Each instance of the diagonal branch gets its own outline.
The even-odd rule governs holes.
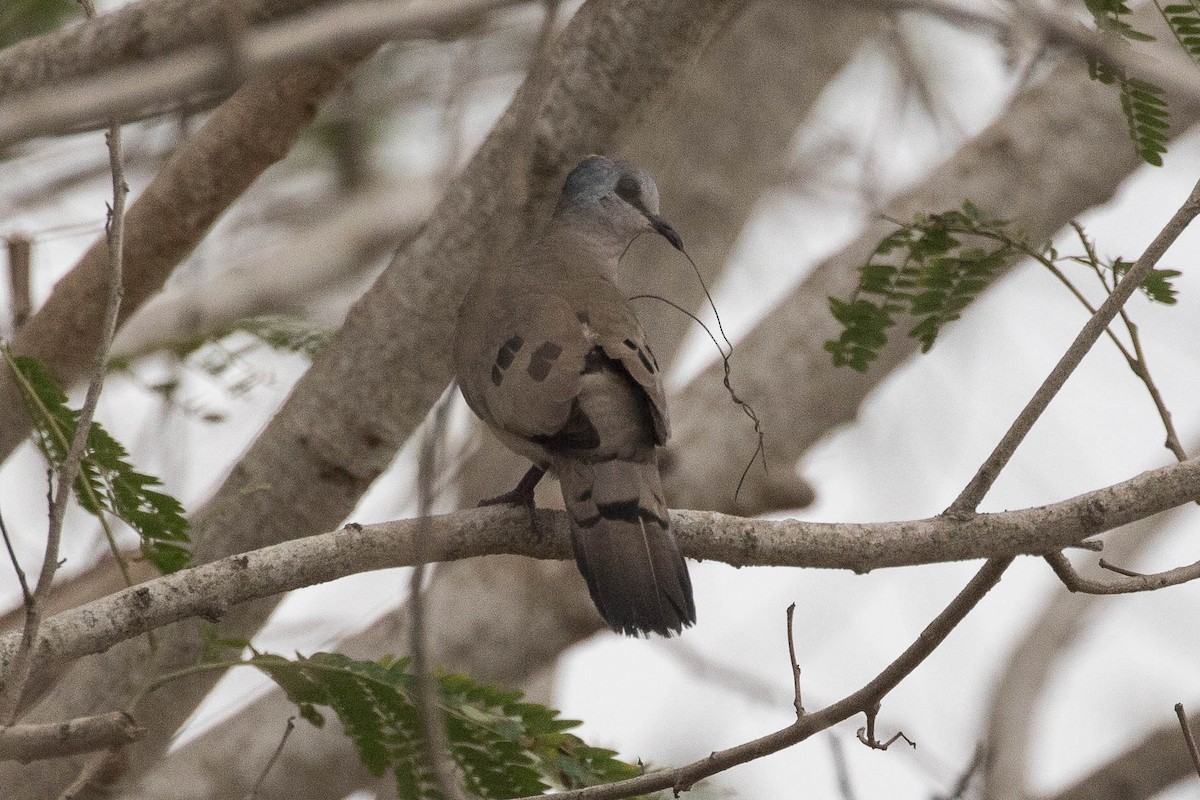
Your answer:
[[[870,682],[857,691],[820,711],[802,716],[787,728],[726,750],[714,752],[707,757],[680,768],[652,773],[628,780],[555,794],[563,800],[613,800],[671,788],[676,795],[691,788],[699,780],[792,746],[858,713],[873,714],[884,697],[929,656],[999,580],[1012,559],[990,559],[946,608],[922,631],[917,640]]]
[[[947,516],[972,514],[1025,437],[1090,349],[1104,332],[1126,302],[1182,232],[1200,212],[1200,182],[1198,182],[1182,205],[1088,321],[968,485],[946,511]]]

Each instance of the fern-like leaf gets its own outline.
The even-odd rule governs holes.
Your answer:
[[[553,786],[573,788],[636,776],[641,770],[616,759],[612,751],[590,747],[568,731],[580,723],[559,718],[555,710],[522,701],[520,693],[480,684],[463,675],[441,675],[436,678],[450,746],[450,757],[468,794],[482,798],[508,798],[541,793]],[[425,763],[418,715],[413,697],[414,683],[408,659],[355,660],[340,654],[320,653],[292,660],[269,654],[257,654],[246,662],[264,671],[282,687],[306,719],[320,726],[324,719],[317,706],[333,709],[366,765],[376,775],[393,772],[400,797],[420,800],[441,798],[441,794]]]
[[[140,535],[143,555],[164,573],[175,572],[188,564],[188,526],[181,504],[173,497],[156,489],[162,483],[155,477],[137,471],[129,461],[127,451],[98,423],[93,422],[88,432],[79,474],[74,486],[76,499],[80,506],[99,517],[107,511],[122,520]],[[6,350],[4,354],[21,388],[24,401],[34,424],[34,439],[47,459],[56,470],[63,462],[78,423],[79,413],[68,406],[66,395],[36,358],[9,355]]]
[[[887,343],[887,333],[896,323],[896,314],[905,314],[918,318],[907,334],[920,342],[923,353],[932,347],[943,326],[959,318],[963,310],[988,286],[998,270],[1019,254],[1017,245],[1003,234],[1007,222],[989,219],[968,200],[959,210],[918,217],[912,223],[903,224],[876,247],[867,263],[859,269],[860,282],[852,299],[829,298],[831,313],[844,329],[838,338],[824,343],[836,366],[847,366],[864,372]],[[961,237],[967,234],[982,237],[989,247],[964,247]]]
[[[1165,7],[1160,7],[1160,12],[1180,45],[1194,61],[1200,63],[1200,4],[1195,0],[1191,0],[1186,4],[1172,4]]]
[[[1126,117],[1129,133],[1137,153],[1146,163],[1160,167],[1170,133],[1169,113],[1164,92],[1160,87],[1140,79],[1121,76],[1117,80],[1122,108]]]

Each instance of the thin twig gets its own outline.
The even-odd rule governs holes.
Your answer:
[[[1179,720],[1188,750],[1199,777],[1200,775],[1200,751],[1198,751],[1196,742],[1192,732],[1182,703],[1177,703],[1174,707],[1175,712]]]
[[[246,796],[245,800],[255,800],[259,792],[263,785],[268,774],[279,758],[290,736],[295,728],[295,717],[293,716],[288,718],[283,734],[277,746],[255,782],[251,790]]]
[[[1069,591],[1090,594],[1125,594],[1152,591],[1189,582],[1200,578],[1200,561],[1184,566],[1158,573],[1141,575],[1118,569],[1108,568],[1121,573],[1126,579],[1108,582],[1085,578],[1077,572],[1068,559],[1061,553],[1048,553],[1044,558]]]
[[[59,547],[67,501],[80,470],[92,421],[103,385],[107,355],[116,327],[123,290],[122,275],[125,200],[128,192],[123,173],[120,126],[114,122],[106,135],[112,179],[113,202],[109,212],[107,231],[109,258],[108,290],[104,317],[90,379],[71,442],[64,460],[53,483],[45,554],[32,600],[26,603],[26,615],[21,644],[11,674],[13,678],[0,691],[0,719],[9,725],[17,719],[32,663],[30,652],[41,622],[42,608],[59,565]],[[91,17],[96,13],[90,0],[79,0]]]
[[[970,482],[944,513],[951,516],[968,516],[972,514],[1040,416],[1084,357],[1117,314],[1119,310],[1154,267],[1165,252],[1200,211],[1200,182],[1182,205],[1084,327]]]
[[[794,706],[798,718],[806,714],[802,703],[801,680],[801,670],[797,659],[794,640],[793,618],[796,604],[792,603],[788,606],[786,614],[787,620],[787,637],[790,662],[790,668],[792,673],[794,686]]]
[[[688,790],[699,780],[792,746],[858,713],[867,713],[932,653],[998,581],[1013,559],[990,559],[963,589],[902,654],[862,688],[820,711],[804,715],[787,727],[758,739],[724,750],[715,752],[700,760],[676,769],[659,771],[618,782],[558,793],[555,800],[614,800],[666,789],[673,789],[676,793]],[[540,800],[540,796],[530,796],[519,800]]]
[[[22,592],[23,602],[27,606],[33,602],[33,597],[24,572],[17,557],[8,531],[2,515],[0,513],[0,530],[11,562],[15,570]]]

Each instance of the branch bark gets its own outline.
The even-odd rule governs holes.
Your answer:
[[[57,758],[116,747],[135,741],[145,732],[130,715],[118,711],[55,723],[20,725],[0,727],[0,761],[11,760],[28,763],[35,760]]]
[[[128,638],[191,617],[221,619],[234,605],[368,570],[456,560],[503,553],[546,559],[572,559],[567,521],[563,512],[538,510],[536,530],[530,528],[525,509],[483,508],[440,516],[353,527],[247,552],[158,578],[45,620],[33,648],[33,667],[101,652]],[[1191,460],[1142,473],[1133,479],[1051,505],[960,519],[942,516],[916,521],[881,523],[823,523],[735,518],[713,512],[673,511],[672,524],[685,556],[743,566],[781,566],[849,569],[860,573],[879,568],[1042,553],[1078,544],[1087,538],[1200,497],[1200,460]],[[0,638],[0,676],[7,677],[21,637],[15,633]]]
[[[226,0],[143,0],[118,8],[110,13],[19,42],[0,52],[0,97],[6,97],[161,56],[184,47],[220,40],[228,35],[228,17],[231,6]],[[252,25],[274,20],[325,3],[330,0],[237,0],[234,6],[241,20]]]

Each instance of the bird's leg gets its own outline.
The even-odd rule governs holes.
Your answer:
[[[545,473],[545,469],[533,464],[514,489],[496,497],[484,500],[479,503],[480,507],[492,505],[503,505],[524,506],[532,511],[535,507],[534,494],[535,488]]]

